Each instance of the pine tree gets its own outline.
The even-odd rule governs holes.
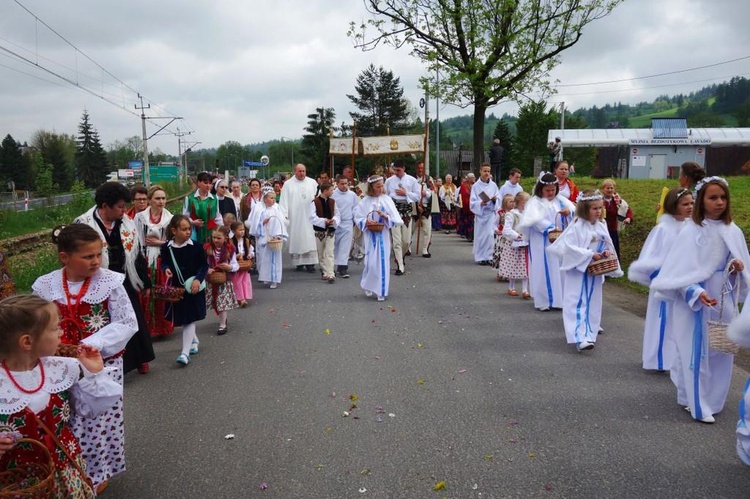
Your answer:
[[[77,180],[82,181],[86,187],[93,188],[97,187],[106,180],[108,167],[106,154],[103,149],[97,132],[90,123],[88,113],[84,110],[82,120],[79,126],[79,133],[76,150],[75,157],[76,176]]]
[[[301,145],[302,154],[308,159],[307,172],[309,177],[321,171],[328,169],[328,154],[330,147],[330,132],[338,130],[333,125],[335,121],[335,112],[333,108],[324,108],[316,108],[316,112],[308,115],[308,126],[304,128],[307,133],[303,137]]]
[[[385,70],[382,66],[376,69],[371,63],[370,66],[358,76],[355,88],[357,95],[347,95],[348,99],[362,112],[350,112],[350,116],[357,122],[357,134],[361,136],[395,135],[403,133],[410,128],[408,102],[404,97],[404,90],[400,83],[400,79],[394,76],[393,72]]]

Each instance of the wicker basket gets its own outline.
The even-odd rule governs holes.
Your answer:
[[[729,354],[737,354],[741,347],[729,339],[727,335],[728,323],[723,321],[724,297],[726,293],[725,289],[728,283],[729,269],[729,264],[724,273],[724,279],[722,285],[720,304],[719,317],[718,321],[708,321],[709,348],[718,351]],[[735,289],[734,311],[736,316],[739,312],[738,304],[739,300],[739,286],[741,278],[738,273]]]
[[[603,258],[597,261],[593,261],[588,265],[587,270],[588,274],[594,276],[603,275],[617,270],[618,266],[618,260],[616,254],[606,258]]]
[[[37,440],[25,438],[18,440],[17,444],[25,443],[42,448],[47,463],[23,463],[14,468],[0,472],[0,499],[13,498],[36,498],[45,499],[54,496],[54,479],[55,467],[50,453],[46,446]]]
[[[253,266],[253,261],[251,260],[246,260],[242,259],[244,260],[238,260],[239,270],[240,271],[249,271]]]
[[[169,279],[163,284],[154,285],[152,289],[152,294],[155,299],[162,301],[175,303],[180,301],[183,297],[185,292],[185,287],[175,287],[171,285],[171,280]]]
[[[377,214],[377,210],[373,210],[368,213],[365,220],[365,225],[368,230],[372,232],[382,232],[385,226],[386,225],[382,222],[377,221],[369,217],[374,213]]]
[[[267,245],[268,245],[271,251],[278,251],[282,249],[283,245],[283,239],[280,237],[275,237],[268,239]]]
[[[227,276],[226,272],[222,271],[223,270],[214,269],[214,271],[207,275],[207,282],[214,285],[224,285],[227,281]]]
[[[562,215],[558,212],[555,218],[555,227],[548,231],[548,239],[550,243],[553,243],[559,238],[563,231],[562,227]],[[558,226],[558,219],[560,220],[560,224]]]

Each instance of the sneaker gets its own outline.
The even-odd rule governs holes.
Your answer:
[[[190,355],[195,355],[199,353],[199,342],[197,341],[193,341],[191,344],[191,346],[189,352]]]
[[[577,343],[577,349],[579,352],[587,350],[590,350],[594,348],[594,343],[592,343],[587,341],[584,341]]]
[[[383,296],[378,296],[377,299],[378,302],[381,302],[385,301],[385,297]]]
[[[350,276],[345,270],[345,272],[341,274],[341,278],[346,279],[350,278]]]
[[[276,289],[277,287],[277,283],[271,283],[269,287],[271,289]]]
[[[220,326],[217,332],[218,335],[223,335],[227,334],[228,330],[228,328],[226,325],[222,327]]]
[[[180,353],[182,354],[179,354],[176,360],[176,362],[182,365],[188,365],[189,361],[190,361],[189,356],[184,354],[185,353]]]

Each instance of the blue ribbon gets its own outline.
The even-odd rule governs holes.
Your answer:
[[[667,320],[666,301],[660,301],[660,308],[659,315],[660,319],[659,340],[657,354],[658,370],[664,370],[663,361],[663,348],[664,344],[665,334]]]

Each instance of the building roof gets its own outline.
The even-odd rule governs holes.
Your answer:
[[[726,146],[750,146],[750,128],[687,128],[687,138],[660,138],[654,134],[654,130],[650,128],[642,128],[640,129],[569,129],[565,130],[553,129],[548,131],[548,142],[553,142],[556,137],[561,136],[563,147],[609,147],[616,146],[661,144],[666,145],[699,145],[719,147]]]

